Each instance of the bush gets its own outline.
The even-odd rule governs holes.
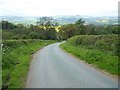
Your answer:
[[[99,68],[104,70],[112,74],[119,75],[120,77],[120,73],[118,72],[118,68],[119,68],[118,64],[120,64],[120,62],[118,62],[118,57],[117,53],[115,56],[114,54],[109,52],[108,50],[109,50],[113,50],[111,49],[113,47],[110,47],[110,49],[109,48],[110,45],[106,42],[105,44],[106,39],[104,42],[103,37],[106,38],[103,36],[98,36],[97,39],[95,37],[94,39],[96,42],[93,43],[93,47],[92,44],[93,40],[92,39],[90,43],[90,39],[88,37],[92,37],[92,38],[95,36],[76,36],[71,38],[68,41],[60,45],[60,47],[61,47],[66,51],[69,53],[73,54],[74,55],[79,58],[81,59],[79,60],[84,60],[86,62],[90,64],[92,64]],[[94,47],[97,41],[98,39],[99,43],[97,43],[100,46],[96,48],[97,47]],[[88,41],[85,40],[89,39]],[[84,39],[84,44],[83,42]],[[89,47],[92,46],[91,48]],[[100,49],[102,48],[103,50]],[[105,50],[107,51],[102,51]],[[110,42],[112,42],[111,40]],[[86,45],[87,44],[89,45]]]
[[[69,39],[68,42],[73,45],[79,45],[83,46],[87,48],[95,49],[103,51],[106,51],[111,53],[115,55],[118,55],[119,54],[118,47],[119,49],[118,36],[116,35],[78,35],[80,36],[75,36]]]

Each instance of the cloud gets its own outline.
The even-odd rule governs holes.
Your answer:
[[[13,15],[20,16],[18,15],[23,16],[42,16],[46,15],[44,16],[51,15],[90,15],[94,16],[99,14],[98,13],[101,15],[106,15],[108,13],[111,15],[117,15],[117,12],[116,12],[118,8],[117,6],[118,4],[118,0],[1,0],[0,3],[0,15]],[[112,12],[114,13],[111,13]]]

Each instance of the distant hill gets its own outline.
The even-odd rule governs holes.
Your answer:
[[[101,25],[113,25],[118,23],[118,18],[114,16],[112,17],[108,16],[107,18],[107,16],[103,17],[97,17],[85,16],[77,15],[71,16],[73,15],[69,15],[63,16],[65,15],[61,16],[63,15],[59,16],[52,16],[53,18],[54,19],[62,25],[66,24],[73,23],[79,19],[81,18],[86,21],[86,24],[90,24]],[[21,23],[26,25],[35,24],[36,24],[36,21],[40,18],[38,17],[33,17],[35,16],[31,17],[27,17],[15,16],[0,16],[0,20],[5,20],[18,24],[16,23]]]
[[[17,24],[20,23],[27,25],[28,23],[28,25],[33,24],[35,24],[38,18],[36,17],[28,17],[14,16],[0,16],[0,20],[6,20]]]

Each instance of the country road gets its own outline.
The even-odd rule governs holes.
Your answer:
[[[117,81],[112,79],[111,77],[104,74],[90,66],[80,61],[74,57],[70,55],[69,55],[59,48],[59,44],[61,43],[54,43],[56,44],[49,45],[40,50],[34,54],[33,59],[31,63],[30,70],[28,74],[28,76],[26,84],[26,88],[118,88],[118,83]]]

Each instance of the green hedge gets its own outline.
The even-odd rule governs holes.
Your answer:
[[[119,49],[118,35],[78,35],[80,36],[75,36],[69,39],[68,42],[73,45],[79,45],[83,46],[87,48],[96,49],[103,51],[106,51],[111,53],[115,55],[119,55],[119,51],[118,47]]]
[[[69,53],[73,54],[74,55],[82,60],[86,61],[87,63],[92,64],[99,68],[104,70],[112,74],[114,74],[120,76],[120,71],[119,73],[118,68],[120,68],[120,62],[118,62],[119,58],[119,47],[118,36],[116,35],[81,35],[79,36],[75,36],[71,38],[66,42],[60,45],[61,49],[62,48]]]

